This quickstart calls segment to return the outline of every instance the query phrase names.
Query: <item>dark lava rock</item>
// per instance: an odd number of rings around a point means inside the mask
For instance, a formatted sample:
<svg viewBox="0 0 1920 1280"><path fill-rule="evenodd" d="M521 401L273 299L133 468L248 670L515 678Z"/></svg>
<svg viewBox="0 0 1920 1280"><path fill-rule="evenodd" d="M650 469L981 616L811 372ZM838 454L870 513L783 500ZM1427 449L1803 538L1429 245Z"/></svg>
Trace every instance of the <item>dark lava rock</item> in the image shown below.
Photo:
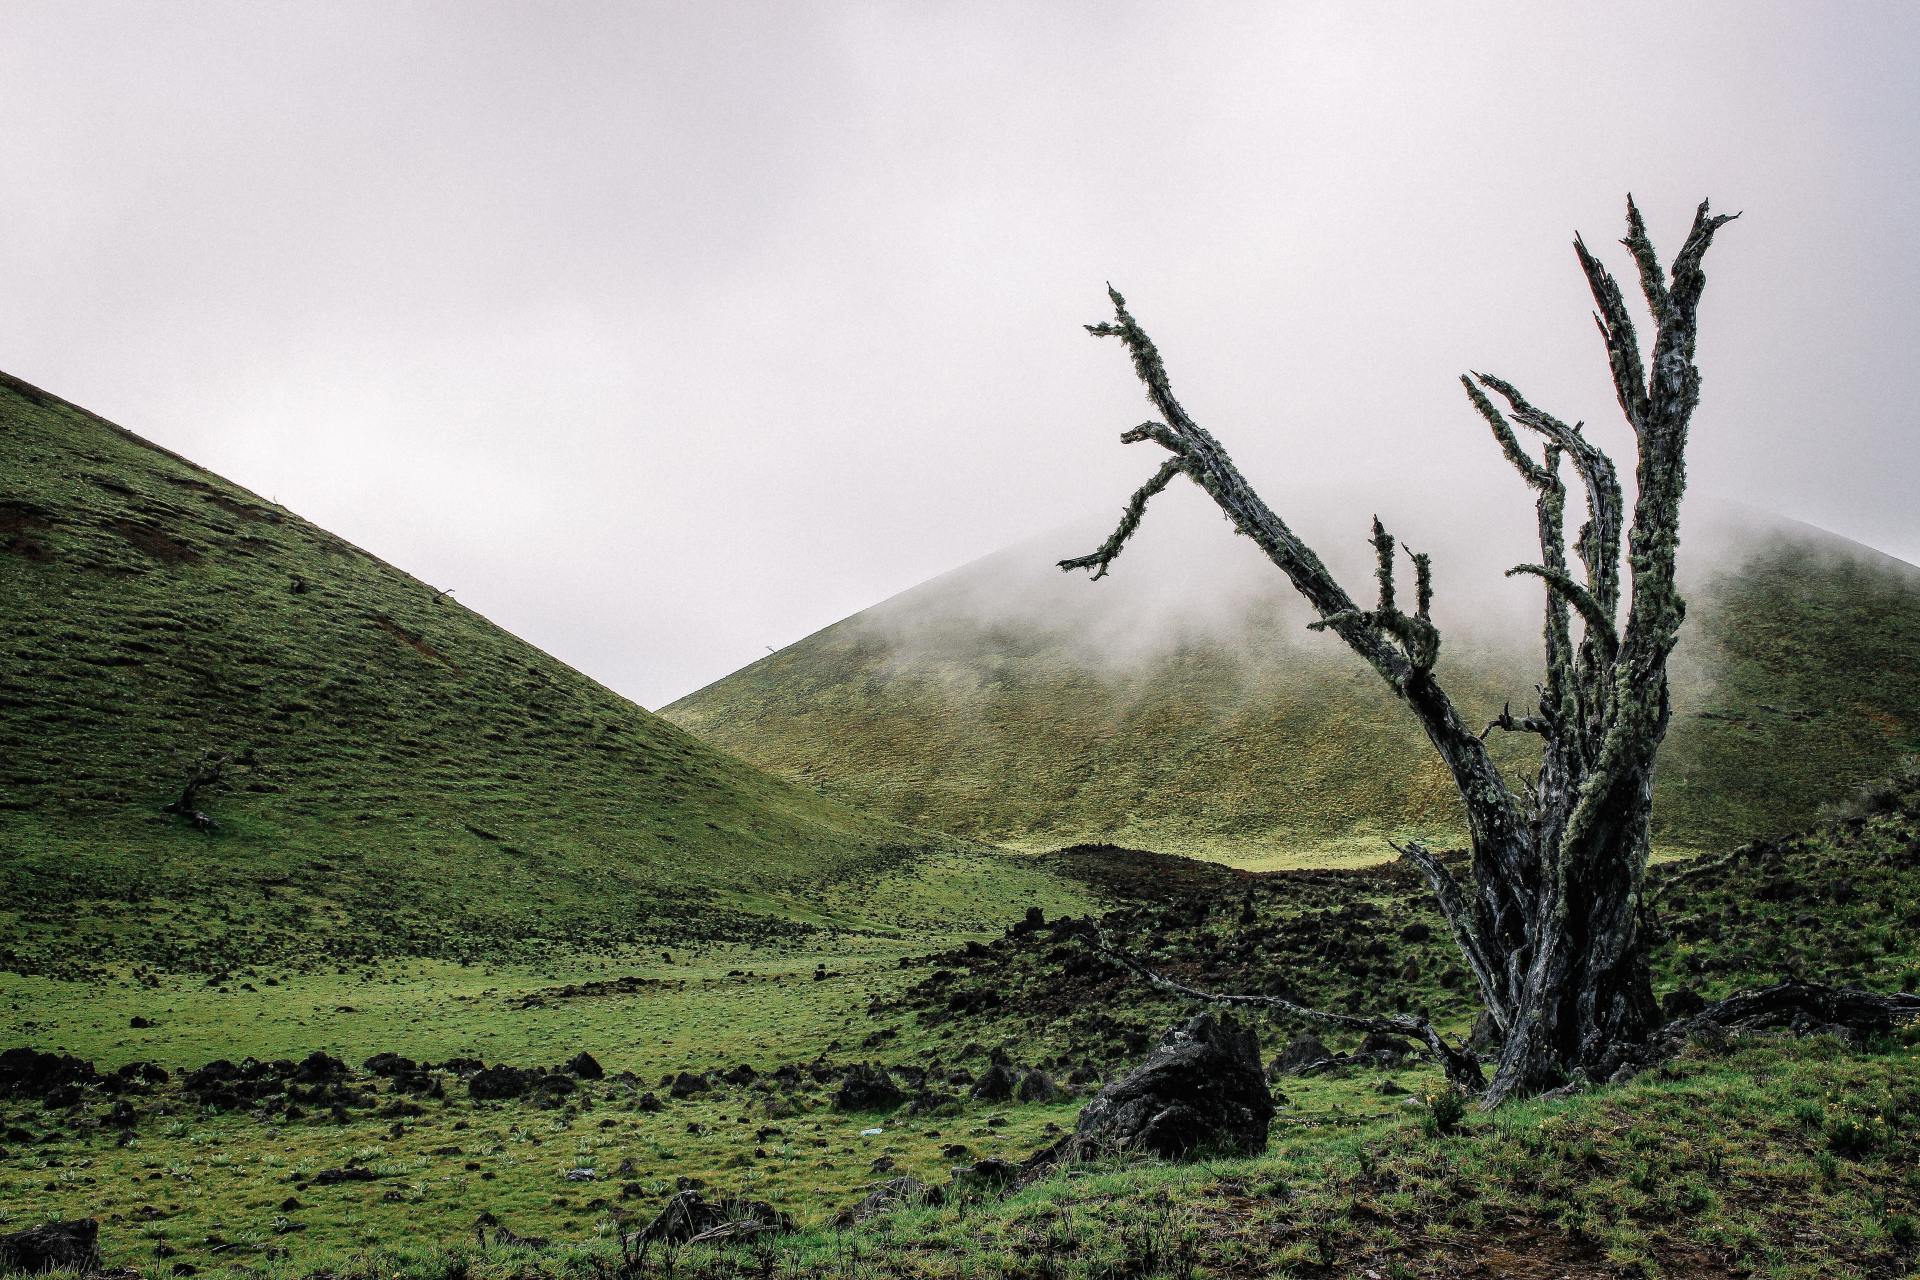
<svg viewBox="0 0 1920 1280"><path fill-rule="evenodd" d="M1423 922L1415 921L1405 926L1400 933L1401 940L1411 943L1420 943L1428 941L1432 938L1433 932L1430 926Z"/></svg>
<svg viewBox="0 0 1920 1280"><path fill-rule="evenodd" d="M1691 988L1683 987L1667 993L1661 1000L1662 1012L1669 1021L1692 1017L1698 1014L1705 1009L1707 1002L1699 993Z"/></svg>
<svg viewBox="0 0 1920 1280"><path fill-rule="evenodd" d="M655 1093L649 1091L643 1093L635 1104L638 1110L649 1113L655 1113L663 1110L663 1105Z"/></svg>
<svg viewBox="0 0 1920 1280"><path fill-rule="evenodd" d="M1012 1099L1019 1084L1019 1077L1009 1064L997 1061L980 1077L971 1090L971 1095L976 1099L989 1102L1005 1102Z"/></svg>
<svg viewBox="0 0 1920 1280"><path fill-rule="evenodd" d="M576 1078L584 1080L598 1080L604 1078L604 1069L591 1054L583 1051L571 1058L564 1066L563 1070Z"/></svg>
<svg viewBox="0 0 1920 1280"><path fill-rule="evenodd" d="M114 1091L125 1089L143 1089L168 1082L171 1074L156 1063L145 1061L128 1062L116 1069L108 1079L105 1086Z"/></svg>
<svg viewBox="0 0 1920 1280"><path fill-rule="evenodd" d="M970 1165L956 1167L951 1174L955 1188L979 1190L1003 1188L1011 1184L1019 1177L1020 1167L1008 1161L995 1158L984 1158Z"/></svg>
<svg viewBox="0 0 1920 1280"><path fill-rule="evenodd" d="M1392 1059L1396 1061L1403 1059L1414 1052L1414 1048L1408 1041L1378 1032L1370 1032L1364 1039L1359 1050L1359 1054L1379 1056Z"/></svg>
<svg viewBox="0 0 1920 1280"><path fill-rule="evenodd" d="M848 1070L841 1080L833 1098L833 1105L836 1110L857 1112L891 1110L906 1101L906 1095L884 1068L874 1064L857 1064Z"/></svg>
<svg viewBox="0 0 1920 1280"><path fill-rule="evenodd" d="M1315 1063L1332 1058L1332 1054L1318 1037L1308 1032L1295 1038L1271 1063L1270 1074L1273 1078L1298 1074L1302 1069Z"/></svg>
<svg viewBox="0 0 1920 1280"><path fill-rule="evenodd" d="M554 1109L563 1105L563 1098L578 1091L579 1084L569 1075L535 1073L530 1095L534 1105L546 1109Z"/></svg>
<svg viewBox="0 0 1920 1280"><path fill-rule="evenodd" d="M1073 1151L1083 1153L1107 1150L1144 1152L1175 1160L1208 1151L1250 1156L1265 1151L1273 1107L1260 1061L1257 1035L1230 1017L1202 1014L1167 1032L1143 1065L1104 1089L1083 1109L1075 1133L1067 1141Z"/></svg>
<svg viewBox="0 0 1920 1280"><path fill-rule="evenodd" d="M468 1081L470 1096L476 1100L500 1100L522 1097L531 1090L540 1078L535 1072L502 1064L485 1068L474 1074Z"/></svg>
<svg viewBox="0 0 1920 1280"><path fill-rule="evenodd" d="M96 1270L100 1265L98 1246L98 1223L94 1218L50 1223L38 1227L0 1236L0 1272L40 1273L56 1269L79 1271Z"/></svg>
<svg viewBox="0 0 1920 1280"><path fill-rule="evenodd" d="M410 1059L391 1052L385 1052L374 1055L363 1064L364 1069L371 1074L384 1077L393 1077L413 1074L419 1071L419 1065Z"/></svg>
<svg viewBox="0 0 1920 1280"><path fill-rule="evenodd" d="M699 1190L690 1188L679 1192L670 1199L651 1223L630 1238L631 1243L642 1244L656 1242L676 1244L686 1243L730 1224L751 1223L780 1232L793 1230L792 1220L766 1203L731 1197L708 1201Z"/></svg>
<svg viewBox="0 0 1920 1280"><path fill-rule="evenodd" d="M372 1169L364 1166L350 1166L339 1168L321 1170L310 1180L317 1185L332 1185L350 1182L373 1181L377 1176Z"/></svg>
<svg viewBox="0 0 1920 1280"><path fill-rule="evenodd" d="M1497 1052L1502 1044L1503 1037L1498 1024L1490 1013L1483 1010L1477 1017L1470 1032L1467 1046L1470 1051L1484 1059Z"/></svg>
<svg viewBox="0 0 1920 1280"><path fill-rule="evenodd" d="M836 1226L845 1227L900 1207L924 1204L939 1204L944 1198L942 1192L907 1175L880 1183L874 1187L856 1204L836 1215L834 1222Z"/></svg>
<svg viewBox="0 0 1920 1280"><path fill-rule="evenodd" d="M9 1049L0 1054L0 1097L20 1097L43 1098L56 1089L77 1089L94 1083L98 1075L91 1062L69 1055L49 1053L23 1047Z"/></svg>
<svg viewBox="0 0 1920 1280"><path fill-rule="evenodd" d="M682 1099L709 1090L712 1086L711 1082L705 1075L689 1073L682 1071L673 1077L669 1085L669 1093L673 1098Z"/></svg>
<svg viewBox="0 0 1920 1280"><path fill-rule="evenodd" d="M1025 1103L1045 1103L1059 1100L1062 1091L1049 1074L1039 1069L1031 1069L1021 1076L1016 1092L1019 1101Z"/></svg>
<svg viewBox="0 0 1920 1280"><path fill-rule="evenodd" d="M315 1051L302 1060L294 1070L291 1077L294 1081L302 1083L330 1083L344 1079L348 1073L346 1063L322 1051Z"/></svg>

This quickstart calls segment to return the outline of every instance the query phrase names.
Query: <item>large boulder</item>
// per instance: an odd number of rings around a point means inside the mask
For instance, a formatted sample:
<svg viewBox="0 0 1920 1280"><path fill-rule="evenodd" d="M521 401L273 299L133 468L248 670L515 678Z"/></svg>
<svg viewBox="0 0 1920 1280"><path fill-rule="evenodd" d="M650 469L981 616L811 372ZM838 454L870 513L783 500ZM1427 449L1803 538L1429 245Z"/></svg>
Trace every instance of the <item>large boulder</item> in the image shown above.
<svg viewBox="0 0 1920 1280"><path fill-rule="evenodd" d="M1230 1016L1203 1014L1167 1031L1142 1066L1101 1090L1081 1113L1070 1148L1081 1156L1106 1151L1140 1152L1180 1160L1204 1153L1250 1155L1265 1151L1273 1106L1262 1067L1257 1036Z"/></svg>
<svg viewBox="0 0 1920 1280"><path fill-rule="evenodd" d="M0 1272L38 1273L54 1270L91 1271L101 1266L98 1248L98 1222L89 1218L73 1221L50 1223L34 1228L0 1236Z"/></svg>

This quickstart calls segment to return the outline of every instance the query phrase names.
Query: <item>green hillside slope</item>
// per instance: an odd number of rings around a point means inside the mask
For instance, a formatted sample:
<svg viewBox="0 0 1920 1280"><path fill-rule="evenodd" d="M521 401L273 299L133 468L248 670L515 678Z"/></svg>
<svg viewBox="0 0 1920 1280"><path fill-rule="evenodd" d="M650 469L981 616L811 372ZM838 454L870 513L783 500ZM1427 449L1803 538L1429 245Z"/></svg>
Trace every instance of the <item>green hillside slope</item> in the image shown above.
<svg viewBox="0 0 1920 1280"><path fill-rule="evenodd" d="M836 915L834 903L920 856L931 840L760 772L633 705L403 573L286 511L59 399L0 376L0 969L71 974L114 956L165 969L227 968L294 955L496 957L556 943L591 949L654 938L752 938ZM219 827L204 834L163 813L193 762L209 751L230 756L225 785L200 799Z"/></svg>
<svg viewBox="0 0 1920 1280"><path fill-rule="evenodd" d="M1049 563L1072 536L1002 552L903 594L801 641L663 709L668 718L764 767L906 822L1030 847L1106 842L1272 865L1381 856L1386 833L1459 834L1452 786L1411 719L1371 672L1328 637L1311 636L1277 574L1257 564L1205 592L1181 591L1182 565L1140 554L1098 585L1054 573ZM1656 812L1660 839L1669 847L1704 847L1792 827L1920 745L1920 571L1838 538L1784 521L1722 516L1705 519L1687 627L1676 662L1675 713ZM1538 626L1516 615L1495 640L1450 626L1438 673L1465 711L1484 722L1508 699L1527 706L1539 665L1531 650ZM1496 569L1454 572L1447 583L1501 582ZM1219 559L1223 538L1214 524L1193 554Z"/></svg>

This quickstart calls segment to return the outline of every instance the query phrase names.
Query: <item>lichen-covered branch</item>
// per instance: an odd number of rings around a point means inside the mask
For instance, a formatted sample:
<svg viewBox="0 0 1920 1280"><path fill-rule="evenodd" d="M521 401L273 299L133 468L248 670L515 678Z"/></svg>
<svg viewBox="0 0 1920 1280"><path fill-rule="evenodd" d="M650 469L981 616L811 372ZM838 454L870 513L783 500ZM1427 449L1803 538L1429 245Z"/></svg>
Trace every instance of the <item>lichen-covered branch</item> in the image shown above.
<svg viewBox="0 0 1920 1280"><path fill-rule="evenodd" d="M1493 375L1475 374L1479 381L1508 400L1516 421L1545 437L1571 460L1582 481L1587 496L1588 518L1575 544L1586 571L1589 592L1609 612L1618 604L1620 552L1623 514L1622 494L1613 460L1584 437L1579 423L1571 426L1531 404L1514 386Z"/></svg>
<svg viewBox="0 0 1920 1280"><path fill-rule="evenodd" d="M1507 576L1526 574L1538 577L1563 598L1580 614L1589 637L1598 641L1604 661L1610 661L1619 643L1613 619L1588 590L1563 570L1535 564L1521 564L1506 571Z"/></svg>
<svg viewBox="0 0 1920 1280"><path fill-rule="evenodd" d="M1092 568L1092 579L1098 580L1107 574L1112 563L1141 524L1149 500L1165 489L1174 477L1186 470L1183 457L1174 457L1166 460L1156 472L1132 495L1123 511L1121 519L1113 534L1095 551L1084 556L1059 561L1058 566L1064 570Z"/></svg>
<svg viewBox="0 0 1920 1280"><path fill-rule="evenodd" d="M1189 1000L1226 1006L1257 1007L1353 1030L1413 1037L1423 1045L1428 1055L1444 1069L1450 1084L1478 1093L1486 1084L1478 1058L1468 1050L1451 1047L1427 1019L1398 1015L1353 1015L1312 1008L1276 995L1213 993L1162 975L1110 941L1098 927L1088 924L1080 935L1102 956L1140 976L1156 988Z"/></svg>

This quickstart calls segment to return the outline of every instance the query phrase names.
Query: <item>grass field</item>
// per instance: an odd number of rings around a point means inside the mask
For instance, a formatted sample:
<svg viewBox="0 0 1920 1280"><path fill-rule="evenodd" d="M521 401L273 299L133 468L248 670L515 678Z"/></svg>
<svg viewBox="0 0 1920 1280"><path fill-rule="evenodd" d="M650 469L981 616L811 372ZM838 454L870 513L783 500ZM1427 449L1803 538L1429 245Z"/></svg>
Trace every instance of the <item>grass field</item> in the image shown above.
<svg viewBox="0 0 1920 1280"><path fill-rule="evenodd" d="M71 1105L0 1101L0 1227L86 1213L102 1219L108 1263L164 1273L391 1276L587 1275L618 1266L615 1239L685 1184L768 1201L795 1218L798 1231L752 1249L689 1249L660 1273L693 1275L1328 1275L1399 1265L1402 1275L1577 1275L1905 1275L1920 1218L1920 1056L1911 1037L1865 1046L1765 1035L1702 1043L1626 1085L1464 1117L1459 1133L1436 1133L1425 1101L1443 1082L1423 1064L1283 1079L1273 1149L1256 1159L1080 1168L1004 1196L979 1191L842 1230L832 1219L878 1181L909 1174L933 1186L980 1158L1019 1160L1071 1126L1087 1091L1124 1070L1183 1007L1104 964L1079 962L1051 924L930 953L912 939L843 935L833 947L772 952L712 943L647 967L624 989L599 965L481 972L409 961L364 976L287 972L272 991L8 979L4 1006L36 1045L77 1048L103 1067L157 1059L173 1079L148 1089L85 1092ZM1090 851L1041 860L1054 882L1113 900L1104 928L1188 981L1270 990L1279 981L1313 1004L1422 1008L1462 1032L1475 1009L1447 946L1407 927L1435 923L1418 888L1389 868L1254 875L1153 855ZM1662 991L1685 986L1708 996L1788 974L1895 989L1920 981L1920 789L1909 783L1823 831L1659 868L1654 902ZM299 1058L320 1047L349 1060L387 1051L437 1063L413 1083L354 1071L346 1085L364 1096L334 1110L277 1086L258 1099L218 1102L182 1070L209 1054ZM607 1072L554 1099L471 1099L462 1057L553 1068L585 1048ZM1064 1085L1056 1102L985 1101L967 1096L995 1049ZM848 1067L884 1063L919 1105L868 1112L836 1110L833 1093ZM535 1247L472 1243L476 1220L548 1242ZM1269 1052L1302 1028L1283 1019L1255 1018ZM708 1088L677 1098L667 1084L680 1071L705 1076ZM1512 1268L1460 1272L1506 1256Z"/></svg>

